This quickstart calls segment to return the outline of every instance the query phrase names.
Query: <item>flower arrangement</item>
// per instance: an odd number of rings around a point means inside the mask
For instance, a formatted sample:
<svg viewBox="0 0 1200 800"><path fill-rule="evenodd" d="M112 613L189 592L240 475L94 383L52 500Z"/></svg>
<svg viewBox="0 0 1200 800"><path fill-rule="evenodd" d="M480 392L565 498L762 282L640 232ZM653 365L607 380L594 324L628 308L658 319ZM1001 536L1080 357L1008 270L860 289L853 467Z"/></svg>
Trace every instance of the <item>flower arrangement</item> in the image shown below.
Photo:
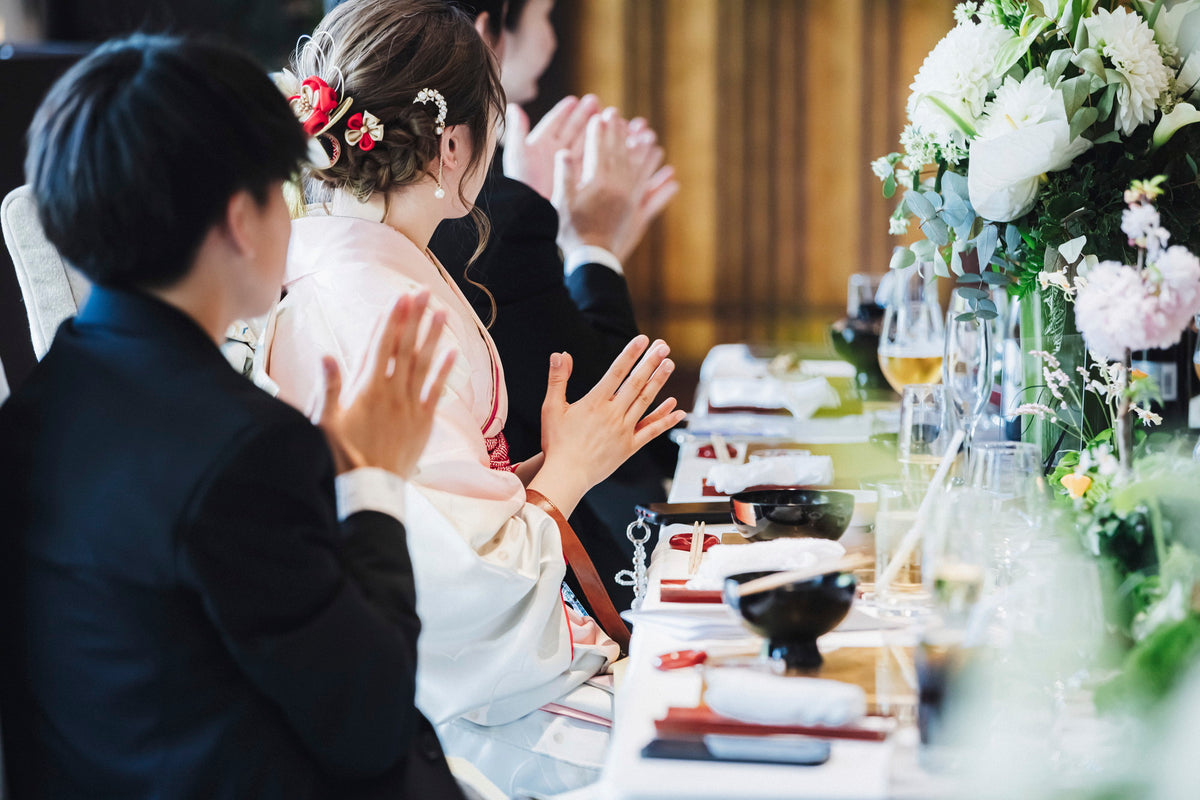
<svg viewBox="0 0 1200 800"><path fill-rule="evenodd" d="M1172 345L1200 308L1200 261L1186 246L1170 245L1171 233L1163 224L1155 203L1166 193L1163 175L1148 181L1136 180L1124 193L1123 231L1126 243L1137 251L1134 263L1105 262L1081 266L1073 278L1043 273L1040 284L1074 305L1075 319L1088 344L1093 364L1069 377L1051 352L1033 352L1043 363L1043 402L1028 403L1016 409L1067 429L1085 443L1080 450L1063 454L1049 482L1072 509L1086 549L1103 563L1111 577L1118 624L1134 643L1122 674L1098 695L1102 703L1140 702L1165 696L1178 676L1200 655L1200 526L1200 465L1168 448L1157 452L1146 444L1134 454L1134 417L1147 428L1162 422L1148 407L1159 391L1147 374L1130 369L1130 350ZM1103 407L1108 427L1093 431L1082 412L1084 392L1094 395Z"/></svg>
<svg viewBox="0 0 1200 800"><path fill-rule="evenodd" d="M889 198L904 190L890 224L892 233L903 234L915 218L924 237L908 248L897 248L891 266L904 267L916 261L931 262L939 277L956 277L979 318L993 318L999 313L988 289L1005 289L1018 298L1041 292L1046 280L1067 281L1079 267L1131 260L1127 240L1116 235L1126 217L1119 199L1131 180L1146 174L1168 175L1172 188L1157 212L1188 247L1200 244L1200 172L1193 154L1200 145L1200 39L1200 0L1175 2L1124 0L984 0L961 3L955 10L956 25L929 54L913 82L907 104L908 123L899 137L903 148L871 164ZM1130 274L1105 267L1093 276L1100 283L1129 280ZM965 269L963 257L974 252L980 272Z"/></svg>

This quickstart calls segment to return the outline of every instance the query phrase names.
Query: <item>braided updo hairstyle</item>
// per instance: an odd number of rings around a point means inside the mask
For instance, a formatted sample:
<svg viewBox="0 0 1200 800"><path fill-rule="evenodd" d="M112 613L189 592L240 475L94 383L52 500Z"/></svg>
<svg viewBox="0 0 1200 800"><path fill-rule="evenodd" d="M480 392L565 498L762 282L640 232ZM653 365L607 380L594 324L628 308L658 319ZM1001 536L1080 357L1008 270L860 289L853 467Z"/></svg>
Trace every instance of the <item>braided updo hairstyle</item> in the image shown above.
<svg viewBox="0 0 1200 800"><path fill-rule="evenodd" d="M423 87L438 90L448 106L445 126L463 125L470 131L471 155L463 175L472 175L486 163L488 128L493 119L503 119L505 99L494 57L462 9L444 0L347 0L333 9L296 54L293 72L302 77L316 74L338 90L338 96L354 98L349 112L328 131L341 142L341 156L331 168L310 172L308 186L312 199L324 199L332 189L344 188L363 201L371 195L420 182L431 174L429 165L437 160L442 138L435 132L438 104L412 102ZM345 143L346 120L364 110L380 119L385 133L369 152ZM477 209L471 212L481 235L476 256L486 240L486 220ZM463 207L473 207L461 193L459 189Z"/></svg>

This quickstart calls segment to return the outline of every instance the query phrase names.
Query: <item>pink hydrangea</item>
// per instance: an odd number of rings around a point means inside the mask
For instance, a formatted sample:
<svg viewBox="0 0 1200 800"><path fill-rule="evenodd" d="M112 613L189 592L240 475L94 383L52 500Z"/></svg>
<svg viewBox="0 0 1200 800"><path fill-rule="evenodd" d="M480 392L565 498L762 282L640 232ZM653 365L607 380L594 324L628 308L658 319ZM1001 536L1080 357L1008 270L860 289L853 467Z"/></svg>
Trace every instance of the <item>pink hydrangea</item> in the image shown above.
<svg viewBox="0 0 1200 800"><path fill-rule="evenodd" d="M1076 321L1090 348L1112 360L1122 360L1125 349L1138 350L1168 347L1178 342L1181 333L1200 308L1200 260L1183 246L1173 246L1161 252L1155 262L1143 271L1112 261L1103 262L1089 272L1085 285L1080 288L1076 300Z"/></svg>

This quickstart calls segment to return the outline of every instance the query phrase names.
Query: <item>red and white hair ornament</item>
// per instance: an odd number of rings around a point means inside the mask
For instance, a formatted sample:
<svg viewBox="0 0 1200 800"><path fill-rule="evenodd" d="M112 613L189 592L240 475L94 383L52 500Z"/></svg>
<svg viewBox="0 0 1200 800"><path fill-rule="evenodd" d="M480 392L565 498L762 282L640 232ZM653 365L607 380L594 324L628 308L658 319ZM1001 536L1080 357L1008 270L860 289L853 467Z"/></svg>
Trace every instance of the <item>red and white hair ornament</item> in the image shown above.
<svg viewBox="0 0 1200 800"><path fill-rule="evenodd" d="M382 140L384 133L384 127L381 121L367 110L355 114L347 120L347 129L345 135L346 142L352 147L357 145L363 151L371 151L376 143Z"/></svg>
<svg viewBox="0 0 1200 800"><path fill-rule="evenodd" d="M302 80L286 69L272 76L277 86L286 97L293 112L311 138L309 144L309 161L318 169L327 169L337 162L341 154L341 145L327 132L346 115L353 102L351 97L338 98L338 92L318 75L311 75Z"/></svg>

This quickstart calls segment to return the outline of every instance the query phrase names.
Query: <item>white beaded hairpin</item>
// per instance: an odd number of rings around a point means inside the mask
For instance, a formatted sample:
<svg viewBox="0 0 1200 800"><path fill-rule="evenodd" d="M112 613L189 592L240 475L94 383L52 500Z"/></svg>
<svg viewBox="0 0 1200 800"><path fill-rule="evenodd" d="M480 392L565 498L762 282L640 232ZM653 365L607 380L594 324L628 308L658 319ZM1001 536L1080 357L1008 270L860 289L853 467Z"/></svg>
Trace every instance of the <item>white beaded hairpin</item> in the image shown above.
<svg viewBox="0 0 1200 800"><path fill-rule="evenodd" d="M439 109L435 121L435 134L439 136L443 134L447 115L447 104L441 93L437 89L422 88L413 100L413 104L424 104L430 102L435 103ZM445 192L442 186L442 160L439 146L439 166L437 180L437 184L434 195L438 200L444 198Z"/></svg>
<svg viewBox="0 0 1200 800"><path fill-rule="evenodd" d="M429 102L435 102L438 108L438 113L435 122L435 134L440 136L443 132L447 115L447 105L445 100L441 93L435 89L423 88L413 100L414 104L418 103L423 104Z"/></svg>

